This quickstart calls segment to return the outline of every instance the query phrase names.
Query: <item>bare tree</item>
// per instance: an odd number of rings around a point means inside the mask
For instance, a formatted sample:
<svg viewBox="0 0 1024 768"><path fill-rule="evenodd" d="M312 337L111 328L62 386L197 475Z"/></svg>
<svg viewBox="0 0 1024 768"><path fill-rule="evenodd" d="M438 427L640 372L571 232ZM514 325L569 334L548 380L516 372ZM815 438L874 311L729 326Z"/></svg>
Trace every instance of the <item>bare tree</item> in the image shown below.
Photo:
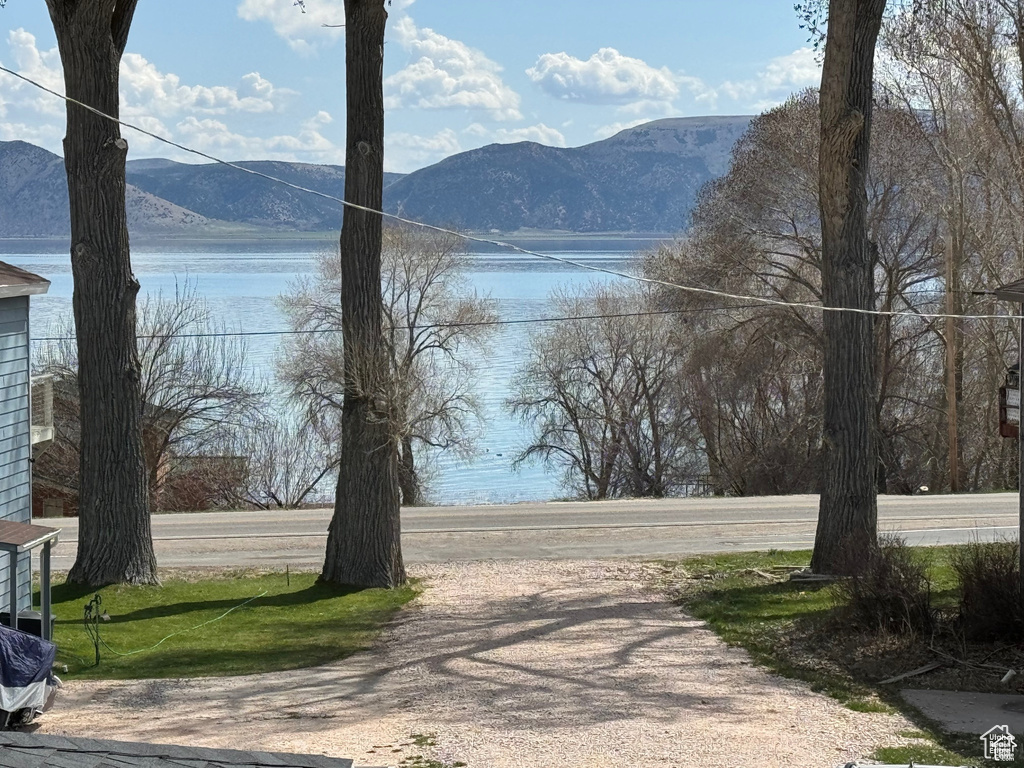
<svg viewBox="0 0 1024 768"><path fill-rule="evenodd" d="M813 492L819 489L821 474L823 332L821 310L803 306L781 306L729 301L667 289L657 292L661 307L683 309L686 327L677 334L687 404L697 418L713 484L720 491L742 494ZM735 149L729 174L702 190L686 239L649 255L645 266L651 276L779 301L814 305L821 302L821 236L818 194L819 103L816 91L807 91L754 119ZM935 293L927 288L936 281L935 219L930 210L932 178L929 153L913 118L901 110L882 109L875 118L875 144L868 180L867 222L875 244L873 307L910 313L936 310ZM878 486L897 490L908 481L914 489L922 482L920 462L907 456L924 451L917 441L932 433L935 394L933 325L928 319L909 317L875 319L878 409L873 418L886 449L876 471Z"/></svg>
<svg viewBox="0 0 1024 768"><path fill-rule="evenodd" d="M337 469L339 458L337 429L321 419L312 419L305 415L283 414L264 419L238 434L228 452L245 458L244 477L229 497L233 502L262 509L293 509L312 501L322 501L321 486Z"/></svg>
<svg viewBox="0 0 1024 768"><path fill-rule="evenodd" d="M382 271L383 343L387 355L389 390L382 394L399 450L399 480L403 504L414 505L424 502L417 456L429 451L455 451L467 456L473 451L481 417L474 390L475 360L484 349L495 318L488 301L473 294L464 278L467 256L462 239L449 234L389 227L383 231ZM318 253L316 277L300 281L280 300L294 330L304 332L293 337L282 353L278 377L287 384L294 398L316 419L329 419L343 410L343 372L344 346L341 333L341 312L335 300L341 285L341 271L337 253Z"/></svg>
<svg viewBox="0 0 1024 768"><path fill-rule="evenodd" d="M423 449L452 450L467 455L473 451L477 429L482 417L473 387L478 360L497 318L488 301L477 296L469 287L464 275L467 262L465 241L454 235L433 231L396 227L385 230L382 287L387 346L393 368L395 425L400 435L399 479L404 503L412 505L423 503L423 491L416 465L416 452Z"/></svg>
<svg viewBox="0 0 1024 768"><path fill-rule="evenodd" d="M246 365L247 349L244 340L230 334L213 319L210 308L192 284L177 287L173 299L158 294L147 297L140 306L140 325L142 332L138 341L143 399L140 411L149 496L155 506L162 506L163 487L172 470L172 458L218 455L223 444L236 434L252 429L263 403L265 393L252 368ZM73 328L65 326L56 335L58 339L42 349L38 366L55 377L57 390L55 410L58 431L56 443L36 465L37 473L51 473L71 488L82 489L77 466L68 465L68 457L81 454L80 391L80 361L73 339Z"/></svg>
<svg viewBox="0 0 1024 768"><path fill-rule="evenodd" d="M115 118L119 115L119 67L138 0L46 0L63 66L68 106L64 152L70 199L72 273L74 280L73 304L81 369L81 459L80 520L77 556L68 578L73 582L95 585L115 583L157 583L156 564L151 537L141 419L141 376L136 346L135 303L139 285L131 270L125 206L125 167L127 148L117 123L91 112L79 103Z"/></svg>
<svg viewBox="0 0 1024 768"><path fill-rule="evenodd" d="M209 454L232 433L250 429L263 404L266 392L251 366L247 364L248 350L245 340L229 334L223 324L215 321L208 304L197 292L195 286L188 283L177 289L173 299L157 294L146 298L140 307L142 335L139 345L143 379L144 429L154 436L146 443L151 492L159 499L162 481L161 476L171 455L186 456Z"/></svg>
<svg viewBox="0 0 1024 768"><path fill-rule="evenodd" d="M924 3L922 12L896 15L884 25L881 40L887 65L881 76L885 96L918 121L938 172L933 177L934 213L941 220L948 245L949 268L943 280L951 309L956 313L993 314L995 307L985 291L1019 278L1024 238L1024 166L1020 149L1024 131L1021 85L1021 3L1014 0L980 3L968 0ZM1006 361L1016 355L1016 337L1010 324L995 319L950 323L940 339L949 349L953 370L947 399L947 425L958 441L951 455L958 459L957 483L965 490L1012 486L1016 457L1011 445L993 430L998 406L997 393L1005 372ZM928 484L937 488L947 487L948 462L936 462L936 477Z"/></svg>
<svg viewBox="0 0 1024 768"><path fill-rule="evenodd" d="M679 396L676 327L663 315L622 316L644 311L650 305L644 292L627 288L594 285L576 292L558 292L551 297L555 313L571 317L602 315L591 319L567 320L532 334L529 360L517 373L508 408L534 429L530 444L516 457L516 465L535 458L562 470L564 485L583 498L598 499L626 496L667 496L694 477L700 462L692 448L692 422Z"/></svg>

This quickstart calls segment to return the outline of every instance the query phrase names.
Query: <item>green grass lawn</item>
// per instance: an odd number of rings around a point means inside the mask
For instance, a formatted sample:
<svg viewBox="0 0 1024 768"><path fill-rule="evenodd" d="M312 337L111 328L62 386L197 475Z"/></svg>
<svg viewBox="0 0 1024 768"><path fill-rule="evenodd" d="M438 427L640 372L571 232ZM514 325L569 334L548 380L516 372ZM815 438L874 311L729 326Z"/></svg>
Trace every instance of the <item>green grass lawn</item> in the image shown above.
<svg viewBox="0 0 1024 768"><path fill-rule="evenodd" d="M729 644L745 647L756 662L782 675L807 682L812 689L828 694L856 711L902 711L921 729L905 736L916 739L912 746L879 750L872 758L889 763L910 762L951 765L979 764L978 739L946 735L897 696L899 685L914 687L913 678L895 686L878 686L877 681L935 659L926 648L933 639L881 637L869 639L846 632L837 618L831 587L825 584L769 580L754 571L771 574L775 566L808 565L811 552L750 553L696 557L677 562L662 562L659 580L688 612L704 621ZM940 609L952 609L956 600L953 573L949 565L950 548L928 548L916 552L928 561L933 588L933 605Z"/></svg>
<svg viewBox="0 0 1024 768"><path fill-rule="evenodd" d="M133 679L235 675L301 668L335 661L367 648L383 625L418 593L413 585L394 590L345 590L317 583L317 574L265 574L237 573L202 580L166 578L160 587L111 586L98 590L109 621L99 622L100 636L109 647L100 646L100 663L96 666L94 645L83 625L83 608L96 591L65 583L52 587L59 663L68 665L65 677L76 679ZM192 629L234 609L217 621ZM266 592L240 608L235 606Z"/></svg>

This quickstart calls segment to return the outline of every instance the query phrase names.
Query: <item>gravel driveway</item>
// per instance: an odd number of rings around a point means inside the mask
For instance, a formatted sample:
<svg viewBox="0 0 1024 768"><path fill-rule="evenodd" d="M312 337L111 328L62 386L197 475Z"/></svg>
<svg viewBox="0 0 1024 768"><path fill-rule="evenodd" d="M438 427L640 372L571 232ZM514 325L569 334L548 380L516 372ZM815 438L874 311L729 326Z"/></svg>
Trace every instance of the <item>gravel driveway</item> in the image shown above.
<svg viewBox="0 0 1024 768"><path fill-rule="evenodd" d="M234 678L69 684L53 710L40 720L42 732L220 747L322 753L351 757L360 765L396 765L415 755L465 763L472 768L652 767L691 766L702 768L768 766L823 768L866 756L879 746L903 742L896 734L914 727L899 715L856 713L796 682L777 678L751 665L745 651L728 648L708 630L646 586L641 565L627 562L504 561L414 566L412 574L426 579L427 590L382 637L375 650L318 669Z"/></svg>

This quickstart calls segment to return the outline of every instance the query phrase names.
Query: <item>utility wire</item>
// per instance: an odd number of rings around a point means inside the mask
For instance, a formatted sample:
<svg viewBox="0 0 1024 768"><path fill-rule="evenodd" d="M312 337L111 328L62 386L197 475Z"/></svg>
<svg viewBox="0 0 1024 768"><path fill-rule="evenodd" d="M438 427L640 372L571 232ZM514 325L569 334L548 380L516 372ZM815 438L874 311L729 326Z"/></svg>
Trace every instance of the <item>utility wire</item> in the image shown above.
<svg viewBox="0 0 1024 768"><path fill-rule="evenodd" d="M752 309L764 308L762 304L749 304L727 307L723 306L634 312L531 318L469 322L440 323L415 326L415 330L427 330L452 328L515 325L602 319L624 318ZM186 339L191 338L213 338L263 336L309 335L340 333L340 328L238 332L219 332L195 333L139 335L138 340L174 338ZM30 339L34 342L74 341L74 336L50 336ZM396 330L414 330L408 326L396 326Z"/></svg>
<svg viewBox="0 0 1024 768"><path fill-rule="evenodd" d="M89 105L60 93L20 73L0 65L0 70L58 98L82 108L100 117L111 121L185 152L288 187L336 202L347 208L358 210L412 226L458 237L470 242L494 246L538 258L647 284L732 300L756 302L763 305L803 308L826 312L844 312L874 316L898 317L903 316L931 319L945 318L983 320L1024 319L1016 315L975 315L917 312L901 310L881 310L846 307L839 307L788 301L734 293L703 287L686 285L638 275L526 249L511 243L472 235L425 223L357 204L320 191L311 189L222 159L179 143L133 124L107 114Z"/></svg>
<svg viewBox="0 0 1024 768"><path fill-rule="evenodd" d="M763 304L740 304L732 306L717 306L662 310L565 316L559 316L466 322L437 323L415 326L415 330L426 330L535 324L561 322L687 314L707 312L725 312L729 311L766 308ZM319 328L317 329L294 329L267 331L231 332L212 332L138 335L137 340L151 340L171 338L186 339L315 335L341 333L341 328ZM32 343L45 342L74 341L75 336L50 336L31 338ZM396 326L396 330L414 330L408 326ZM923 293L932 291L911 291L910 293Z"/></svg>

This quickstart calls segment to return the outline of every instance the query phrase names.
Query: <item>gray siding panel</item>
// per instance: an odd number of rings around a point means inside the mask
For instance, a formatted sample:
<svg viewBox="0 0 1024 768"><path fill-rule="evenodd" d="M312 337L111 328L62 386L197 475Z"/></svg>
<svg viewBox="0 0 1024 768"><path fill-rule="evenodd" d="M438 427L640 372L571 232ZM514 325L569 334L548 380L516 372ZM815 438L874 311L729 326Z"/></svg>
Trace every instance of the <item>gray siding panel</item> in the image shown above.
<svg viewBox="0 0 1024 768"><path fill-rule="evenodd" d="M19 611L32 608L31 580L30 575L30 564L31 554L26 552L19 555L18 570L18 601ZM0 579L0 611L9 612L8 588L9 582L9 553L0 553L0 571L2 575Z"/></svg>
<svg viewBox="0 0 1024 768"><path fill-rule="evenodd" d="M29 384L24 382L20 382L11 386L0 387L0 399L5 401L10 398L17 398L25 396L26 392L30 396L31 392ZM9 405L5 402L4 405ZM6 408L8 411L10 408Z"/></svg>
<svg viewBox="0 0 1024 768"><path fill-rule="evenodd" d="M2 435L1 439L6 439L10 437L14 437L21 433L22 428L27 428L29 421L29 406L27 394L17 398L17 406L6 413L0 414L0 433L4 430L12 430L10 434ZM2 483L2 478L0 478L0 483Z"/></svg>
<svg viewBox="0 0 1024 768"><path fill-rule="evenodd" d="M5 319L0 316L0 335L6 335L27 334L27 323L24 319L18 320Z"/></svg>
<svg viewBox="0 0 1024 768"><path fill-rule="evenodd" d="M23 448L27 450L30 448L31 438L31 434L21 434L10 438L0 439L0 453L4 453L19 448Z"/></svg>
<svg viewBox="0 0 1024 768"><path fill-rule="evenodd" d="M29 347L28 343L29 297L15 297L0 300L0 519L30 522L31 516L30 414ZM19 557L18 577L19 609L31 607L30 558L27 553ZM0 555L0 610L5 610L9 601L8 594L9 584L7 555Z"/></svg>
<svg viewBox="0 0 1024 768"><path fill-rule="evenodd" d="M9 465L13 467L20 465L26 468L27 471L31 472L30 452L28 446L17 446L7 451L0 449L0 465Z"/></svg>
<svg viewBox="0 0 1024 768"><path fill-rule="evenodd" d="M0 348L0 364L17 363L24 362L27 369L28 353L27 347L19 346L18 347L7 349Z"/></svg>
<svg viewBox="0 0 1024 768"><path fill-rule="evenodd" d="M11 351L16 351L22 354L26 354L25 344L27 340L27 335L24 330L14 333L5 334L0 329L0 350ZM5 327L0 323L0 328Z"/></svg>
<svg viewBox="0 0 1024 768"><path fill-rule="evenodd" d="M12 298L0 300L7 303L0 307L0 324L15 323L20 323L23 329L26 329L28 325L28 297L16 297Z"/></svg>

